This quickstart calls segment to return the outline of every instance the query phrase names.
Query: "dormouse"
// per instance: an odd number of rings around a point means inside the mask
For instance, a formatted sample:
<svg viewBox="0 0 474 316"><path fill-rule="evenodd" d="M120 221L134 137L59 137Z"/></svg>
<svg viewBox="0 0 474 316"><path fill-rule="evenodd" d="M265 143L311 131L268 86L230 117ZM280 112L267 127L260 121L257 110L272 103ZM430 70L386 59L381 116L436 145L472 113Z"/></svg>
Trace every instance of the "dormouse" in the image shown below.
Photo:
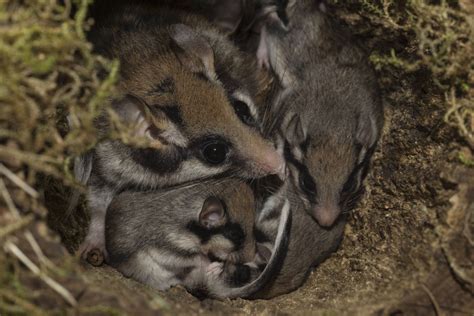
<svg viewBox="0 0 474 316"><path fill-rule="evenodd" d="M368 62L367 56L345 29L334 21L325 13L326 7L322 1L289 1L284 11L284 18L277 24L273 15L265 26L265 32L259 49L265 53L268 63L278 78L282 87L272 107L275 117L284 117L280 125L285 139L285 154L297 192L303 201L307 212L323 226L329 227L335 223L340 215L352 209L363 191L363 181L367 174L371 158L375 150L383 125L383 108L375 75ZM287 22L282 29L283 20Z"/></svg>

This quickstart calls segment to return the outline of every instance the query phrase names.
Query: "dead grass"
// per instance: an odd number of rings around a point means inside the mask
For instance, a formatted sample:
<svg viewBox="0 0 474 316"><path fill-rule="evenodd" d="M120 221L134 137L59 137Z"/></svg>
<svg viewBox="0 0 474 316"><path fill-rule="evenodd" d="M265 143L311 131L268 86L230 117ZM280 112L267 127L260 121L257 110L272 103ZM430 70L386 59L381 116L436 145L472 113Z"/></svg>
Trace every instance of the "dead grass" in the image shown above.
<svg viewBox="0 0 474 316"><path fill-rule="evenodd" d="M74 1L77 11L74 17L70 18L73 3L68 0L61 6L58 1L17 1L1 0L0 5L0 191L2 197L0 207L0 277L0 314L46 314L34 301L38 293L32 293L20 275L26 267L29 274L57 294L70 306L76 306L76 299L54 277L65 268L62 264L52 269L47 258L30 232L31 228L42 224L46 214L39 179L46 176L53 177L69 185L74 183L70 170L71 158L92 147L97 142L93 121L100 113L108 95L112 92L119 64L91 54L91 46L85 39L84 33L90 24L85 18L89 1ZM28 256L20 245L25 242L33 256ZM66 128L66 113L72 122L72 128Z"/></svg>

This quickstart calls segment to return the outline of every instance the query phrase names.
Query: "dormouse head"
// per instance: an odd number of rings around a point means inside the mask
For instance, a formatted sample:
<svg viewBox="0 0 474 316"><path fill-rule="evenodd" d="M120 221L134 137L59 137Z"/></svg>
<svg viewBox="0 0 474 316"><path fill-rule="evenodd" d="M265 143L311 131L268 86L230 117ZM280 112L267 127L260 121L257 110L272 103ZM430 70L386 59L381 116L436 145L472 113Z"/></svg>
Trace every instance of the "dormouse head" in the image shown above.
<svg viewBox="0 0 474 316"><path fill-rule="evenodd" d="M371 157L374 152L379 133L375 120L371 115L362 113L353 119L357 122L351 126L347 126L349 134L356 135L354 137L337 135L332 135L330 130L323 129L316 133L309 134L298 115L293 115L286 127L285 155L288 162L292 180L300 196L304 202L306 211L322 226L328 227L333 225L341 214L350 211L355 205L363 193L363 181L367 174Z"/></svg>
<svg viewBox="0 0 474 316"><path fill-rule="evenodd" d="M204 201L195 221L193 221L187 226L190 231L199 237L203 254L207 255L211 261L219 261L224 260L234 262L243 262L250 261L255 255L255 241L253 237L254 213L254 207L252 193L250 189L247 185L236 182L230 182L237 185L209 195Z"/></svg>
<svg viewBox="0 0 474 316"><path fill-rule="evenodd" d="M277 153L272 143L262 137L260 130L260 121L255 103L259 79L251 73L243 73L239 63L246 61L229 43L219 43L223 39L204 35L183 24L170 25L165 35L167 44L153 45L153 37L142 42L150 43L148 47L141 47L141 41L134 49L133 58L126 53L121 54L122 72L120 88L123 93L114 103L114 108L123 120L136 123L136 135L148 138L153 143L150 149L132 149L132 158L147 172L158 174L170 184L209 177L228 172L243 178L255 178L270 174L278 174L284 170L284 161L281 155Z"/></svg>
<svg viewBox="0 0 474 316"><path fill-rule="evenodd" d="M296 0L294 9L302 16L289 15L289 32L285 34L276 33L269 35L271 47L270 63L282 87L281 98L275 101L275 107L282 110L284 119L281 130L286 139L285 154L294 181L309 213L323 226L332 226L341 214L352 208L362 191L362 183L367 173L368 166L383 125L383 109L375 76L362 49L358 47L351 36L325 15L320 7L316 6L306 9L305 4ZM294 59L296 51L302 57Z"/></svg>

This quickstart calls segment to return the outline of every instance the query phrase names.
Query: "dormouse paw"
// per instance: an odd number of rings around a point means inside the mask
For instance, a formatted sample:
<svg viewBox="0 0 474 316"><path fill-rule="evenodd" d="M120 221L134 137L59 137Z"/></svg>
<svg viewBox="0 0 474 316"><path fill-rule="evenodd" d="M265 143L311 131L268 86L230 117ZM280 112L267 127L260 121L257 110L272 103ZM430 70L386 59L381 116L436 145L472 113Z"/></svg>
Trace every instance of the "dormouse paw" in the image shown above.
<svg viewBox="0 0 474 316"><path fill-rule="evenodd" d="M206 273L208 276L217 277L223 272L224 268L224 264L221 262L211 262L206 269Z"/></svg>
<svg viewBox="0 0 474 316"><path fill-rule="evenodd" d="M98 238L90 238L90 236L87 236L85 241L81 245L79 248L79 252L81 255L81 259L86 261L94 266L101 266L104 262L108 260L108 254L105 247L105 240Z"/></svg>

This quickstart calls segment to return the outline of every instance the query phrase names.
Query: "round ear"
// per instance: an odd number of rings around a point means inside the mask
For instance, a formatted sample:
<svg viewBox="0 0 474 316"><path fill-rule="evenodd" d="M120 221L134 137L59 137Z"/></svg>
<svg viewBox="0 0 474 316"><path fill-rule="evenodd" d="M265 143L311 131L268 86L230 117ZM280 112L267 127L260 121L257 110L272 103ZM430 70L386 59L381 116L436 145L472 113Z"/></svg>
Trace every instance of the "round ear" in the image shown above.
<svg viewBox="0 0 474 316"><path fill-rule="evenodd" d="M268 264L268 263L270 260L272 253L272 251L268 244L258 243L256 245L257 249L256 256L257 254L257 259L255 260L259 263L257 264Z"/></svg>
<svg viewBox="0 0 474 316"><path fill-rule="evenodd" d="M221 200L213 196L206 199L201 210L199 214L199 224L208 229L219 227L225 225L227 219L226 216L225 206Z"/></svg>
<svg viewBox="0 0 474 316"><path fill-rule="evenodd" d="M379 129L377 125L376 119L372 113L362 113L356 118L358 119L357 123L357 127L356 136L358 142L364 146L369 148L375 145L379 137Z"/></svg>
<svg viewBox="0 0 474 316"><path fill-rule="evenodd" d="M112 108L121 120L128 123L133 123L146 118L147 114L146 104L138 97L131 94L128 94L123 97L112 102Z"/></svg>
<svg viewBox="0 0 474 316"><path fill-rule="evenodd" d="M376 119L372 113L363 113L357 116L356 138L357 142L361 145L362 148L358 158L358 163L361 163L364 159L367 153L373 152L376 144L380 136L380 129L377 125Z"/></svg>
<svg viewBox="0 0 474 316"><path fill-rule="evenodd" d="M284 128L284 134L289 143L296 146L301 144L305 141L306 137L306 133L301 120L298 114L293 114Z"/></svg>
<svg viewBox="0 0 474 316"><path fill-rule="evenodd" d="M160 140L150 135L149 130L158 128L151 123L152 119L152 116L145 102L138 97L130 94L128 94L123 97L112 102L112 108L122 123L124 123L132 128L133 136L146 137L154 142L154 147L161 147L162 145Z"/></svg>
<svg viewBox="0 0 474 316"><path fill-rule="evenodd" d="M174 109L163 107L154 107L152 111L143 100L136 96L129 94L122 98L113 102L112 107L114 111L118 116L121 121L133 127L134 136L143 137L147 138L153 143L153 147L158 148L163 148L170 144L185 147L187 143L187 139L181 133L178 126L170 119L168 113Z"/></svg>
<svg viewBox="0 0 474 316"><path fill-rule="evenodd" d="M239 26L244 14L244 4L242 0L219 0L213 7L213 17L214 23L227 33L231 34L235 32Z"/></svg>
<svg viewBox="0 0 474 316"><path fill-rule="evenodd" d="M173 24L170 28L170 36L182 51L177 53L177 55L181 63L186 66L192 71L197 72L204 71L209 78L215 78L214 53L212 48L207 39L187 25L181 24Z"/></svg>

